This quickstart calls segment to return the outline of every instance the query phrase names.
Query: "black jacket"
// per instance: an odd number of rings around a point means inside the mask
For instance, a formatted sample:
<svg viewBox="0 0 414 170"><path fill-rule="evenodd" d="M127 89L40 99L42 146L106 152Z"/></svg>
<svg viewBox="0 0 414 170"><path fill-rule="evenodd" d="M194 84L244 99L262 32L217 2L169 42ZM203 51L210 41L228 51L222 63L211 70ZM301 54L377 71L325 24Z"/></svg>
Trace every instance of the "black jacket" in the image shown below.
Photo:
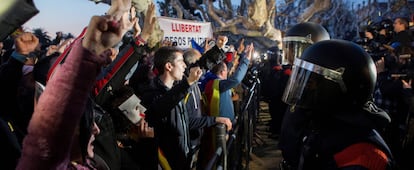
<svg viewBox="0 0 414 170"><path fill-rule="evenodd" d="M16 116L19 115L18 102L17 96L19 84L22 77L22 73L23 63L11 57L8 61L0 66L0 88L3 89L1 96L3 98L0 104L0 136L2 140L0 149L6 153L1 155L5 160L0 161L0 164L7 169L14 169L20 156L21 152L21 145L20 141L23 136L23 134L15 125Z"/></svg>
<svg viewBox="0 0 414 170"><path fill-rule="evenodd" d="M281 141L292 141L289 143L285 143L280 147L284 157L284 167L288 167L296 169L339 169L346 170L351 169L355 170L364 169L369 169L364 167L366 165L372 165L380 167L385 167L391 169L394 165L394 159L387 145L378 133L374 129L381 127L385 127L390 121L389 117L382 110L375 107L372 103L368 102L366 106L362 109L354 109L350 111L334 111L327 113L315 112L304 110L296 110L293 115L288 114L288 120L282 130L292 134L281 136ZM363 160L367 163L363 165L358 163L348 166L336 160L342 158L336 157L339 153L351 147L363 143L367 143L373 146L377 149L385 153L387 159L384 166L371 155ZM364 153L348 153L347 156L352 159L359 156L363 157Z"/></svg>
<svg viewBox="0 0 414 170"><path fill-rule="evenodd" d="M213 125L214 121L214 117L189 118L186 108L184 104L183 100L188 92L189 87L190 87L186 80L179 82L170 89L164 85L162 81L158 78L155 78L153 83L146 87L142 100L143 105L149 109L146 112L146 119L149 123L149 125L154 127L156 137L159 147L162 151L172 169L180 169L184 170L189 168L191 156L189 130Z"/></svg>

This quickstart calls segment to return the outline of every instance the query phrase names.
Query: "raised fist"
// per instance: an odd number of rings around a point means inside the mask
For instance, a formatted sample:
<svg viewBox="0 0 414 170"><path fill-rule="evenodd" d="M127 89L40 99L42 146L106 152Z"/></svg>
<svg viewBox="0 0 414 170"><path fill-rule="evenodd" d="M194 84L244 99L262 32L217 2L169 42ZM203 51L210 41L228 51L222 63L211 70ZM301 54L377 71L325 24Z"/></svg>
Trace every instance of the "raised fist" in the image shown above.
<svg viewBox="0 0 414 170"><path fill-rule="evenodd" d="M29 53L34 51L38 45L39 44L39 40L35 35L31 33L26 32L20 35L15 39L16 51L17 52L20 54L24 55L28 55Z"/></svg>

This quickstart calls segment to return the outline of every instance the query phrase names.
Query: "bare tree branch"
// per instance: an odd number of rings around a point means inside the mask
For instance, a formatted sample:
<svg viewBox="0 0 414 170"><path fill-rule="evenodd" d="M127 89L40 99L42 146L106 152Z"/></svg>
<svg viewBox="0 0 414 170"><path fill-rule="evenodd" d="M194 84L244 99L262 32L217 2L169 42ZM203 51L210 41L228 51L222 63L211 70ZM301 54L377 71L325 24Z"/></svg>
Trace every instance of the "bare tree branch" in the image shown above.
<svg viewBox="0 0 414 170"><path fill-rule="evenodd" d="M259 37L263 36L262 32L261 31L245 29L246 28L238 28L234 25L227 27L216 27L216 29L215 31L219 32L228 31L234 34L240 34L253 37Z"/></svg>
<svg viewBox="0 0 414 170"><path fill-rule="evenodd" d="M262 9L267 9L267 7L266 0L256 0L249 5L248 16L251 21L252 22L253 22L256 27L257 28L261 28L268 19L268 11Z"/></svg>
<svg viewBox="0 0 414 170"><path fill-rule="evenodd" d="M196 12L196 10L200 11L201 15L202 15L204 20L207 20L208 16L206 11L199 5L193 0L188 0L190 7L195 9Z"/></svg>
<svg viewBox="0 0 414 170"><path fill-rule="evenodd" d="M267 11L269 11L268 15L267 19L268 18L267 22L270 22L271 26L275 27L274 26L274 24L276 13L276 1L274 0L268 0L268 1Z"/></svg>
<svg viewBox="0 0 414 170"><path fill-rule="evenodd" d="M179 3L181 3L176 0L171 0L170 5L176 10L177 14L177 18L183 19L183 11L181 7L180 9Z"/></svg>
<svg viewBox="0 0 414 170"><path fill-rule="evenodd" d="M225 8L215 8L213 5L214 12L220 17L224 19L226 19L230 18L230 16L228 12Z"/></svg>
<svg viewBox="0 0 414 170"><path fill-rule="evenodd" d="M241 0L239 9L238 10L238 14L242 16L244 15L244 11L248 10L245 8L247 8L247 4L249 4L245 1L247 0Z"/></svg>
<svg viewBox="0 0 414 170"><path fill-rule="evenodd" d="M218 23L221 27L225 27L226 25L216 13L215 14L214 7L211 0L204 0L204 2L207 8L207 12L212 20L213 20Z"/></svg>
<svg viewBox="0 0 414 170"><path fill-rule="evenodd" d="M404 6L408 4L407 3L406 1L408 0L396 0L393 5L391 9L394 13L395 12L399 10Z"/></svg>
<svg viewBox="0 0 414 170"><path fill-rule="evenodd" d="M325 21L329 20L334 16L336 15L338 10L339 10L341 5L345 5L340 1L333 1L333 3L331 5L332 7L329 13L323 17L323 21ZM345 15L340 15L343 16Z"/></svg>
<svg viewBox="0 0 414 170"><path fill-rule="evenodd" d="M228 14L228 16L233 16L234 13L232 5L231 0L224 0L224 3L227 9L226 11Z"/></svg>
<svg viewBox="0 0 414 170"><path fill-rule="evenodd" d="M242 16L238 16L234 18L225 22L226 26L227 27L235 25L243 22L244 21Z"/></svg>
<svg viewBox="0 0 414 170"><path fill-rule="evenodd" d="M329 8L331 4L331 0L315 0L310 6L305 9L303 13L299 18L299 22L306 22L316 13L325 10Z"/></svg>
<svg viewBox="0 0 414 170"><path fill-rule="evenodd" d="M171 3L170 3L173 8L177 11L177 18L181 18L181 19L183 18L193 20L198 20L198 18L189 12L189 10L184 8L184 7L179 0L171 0ZM194 3L194 0L193 1Z"/></svg>
<svg viewBox="0 0 414 170"><path fill-rule="evenodd" d="M281 44L282 36L281 32L278 28L277 30L274 25L275 11L276 6L274 5L276 4L275 0L269 0L268 3L269 4L267 7L268 11L269 11L263 32L263 35L274 41L276 41Z"/></svg>

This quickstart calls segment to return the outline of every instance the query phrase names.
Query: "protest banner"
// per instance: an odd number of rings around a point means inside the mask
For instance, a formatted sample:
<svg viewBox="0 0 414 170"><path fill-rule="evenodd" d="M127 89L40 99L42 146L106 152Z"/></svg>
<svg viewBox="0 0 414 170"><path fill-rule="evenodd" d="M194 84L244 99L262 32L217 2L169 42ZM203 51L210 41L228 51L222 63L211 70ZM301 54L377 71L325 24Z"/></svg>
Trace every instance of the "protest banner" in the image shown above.
<svg viewBox="0 0 414 170"><path fill-rule="evenodd" d="M160 27L164 32L164 40L168 40L176 43L178 47L183 48L190 48L191 44L191 38L198 44L203 44L206 38L213 38L213 31L210 22L201 22L190 20L186 20L174 18L164 17L158 17L158 20Z"/></svg>

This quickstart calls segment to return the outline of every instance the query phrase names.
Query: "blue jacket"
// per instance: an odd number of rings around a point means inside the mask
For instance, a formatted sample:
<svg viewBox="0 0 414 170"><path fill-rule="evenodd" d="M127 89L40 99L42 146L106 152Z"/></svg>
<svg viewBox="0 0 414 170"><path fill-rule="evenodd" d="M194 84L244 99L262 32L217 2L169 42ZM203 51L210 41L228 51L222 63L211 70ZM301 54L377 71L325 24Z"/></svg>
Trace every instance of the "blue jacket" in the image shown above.
<svg viewBox="0 0 414 170"><path fill-rule="evenodd" d="M232 94L231 89L235 87L239 84L240 84L246 74L248 68L249 62L249 60L243 56L242 57L241 55L239 64L235 72L229 77L225 80L219 80L220 101L219 108L219 116L224 117L230 118L233 122L235 117L234 111L234 108L232 98L231 100ZM202 91L209 90L211 90L207 88L213 88L212 87L207 87L206 84L210 81L217 79L217 76L212 73L213 72L208 72L203 80L201 80L200 88Z"/></svg>

